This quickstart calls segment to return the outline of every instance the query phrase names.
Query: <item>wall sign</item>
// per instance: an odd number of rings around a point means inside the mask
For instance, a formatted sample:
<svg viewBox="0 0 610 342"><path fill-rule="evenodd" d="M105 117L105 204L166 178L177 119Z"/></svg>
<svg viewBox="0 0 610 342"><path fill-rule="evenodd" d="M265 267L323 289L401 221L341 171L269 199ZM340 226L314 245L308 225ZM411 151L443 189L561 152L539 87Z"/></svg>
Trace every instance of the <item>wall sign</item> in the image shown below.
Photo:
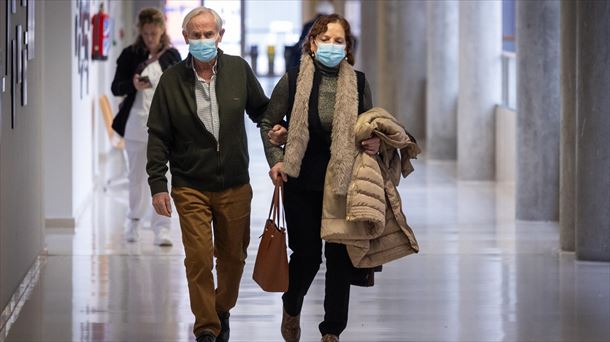
<svg viewBox="0 0 610 342"><path fill-rule="evenodd" d="M26 24L27 30L27 35L26 39L27 43L27 52L28 60L32 60L35 56L35 0L23 0L26 1L27 15L27 20Z"/></svg>
<svg viewBox="0 0 610 342"><path fill-rule="evenodd" d="M91 27L90 10L91 0L77 0L76 3L78 13L75 18L75 25L74 29L75 37L75 54L77 58L77 70L80 77L80 98L82 99L85 93L89 94L89 54L90 48L89 43L89 39Z"/></svg>
<svg viewBox="0 0 610 342"><path fill-rule="evenodd" d="M2 81L3 85L2 88L2 92L5 92L7 87L6 82L6 78L8 77L10 68L9 65L10 55L10 30L11 8L10 1L5 1L5 9L4 13L5 15L4 40L3 44L4 48L4 54L3 58L4 70L0 70L0 72L2 75Z"/></svg>
<svg viewBox="0 0 610 342"><path fill-rule="evenodd" d="M35 57L34 45L35 17L35 0L8 0L3 2L0 8L0 16L3 20L3 33L0 39L0 121L3 117L1 110L2 106L3 94L8 93L10 97L10 116L11 128L15 129L17 125L18 119L16 111L18 101L21 107L27 106L28 102L28 61Z"/></svg>

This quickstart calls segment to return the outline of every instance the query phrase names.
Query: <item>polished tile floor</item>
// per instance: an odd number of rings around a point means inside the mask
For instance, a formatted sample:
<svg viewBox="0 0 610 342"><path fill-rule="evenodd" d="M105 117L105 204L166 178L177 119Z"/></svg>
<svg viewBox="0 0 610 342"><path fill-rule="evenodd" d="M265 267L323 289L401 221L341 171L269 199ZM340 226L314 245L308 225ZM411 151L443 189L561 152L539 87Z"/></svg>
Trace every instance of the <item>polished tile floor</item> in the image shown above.
<svg viewBox="0 0 610 342"><path fill-rule="evenodd" d="M407 217L420 242L421 253L387 264L377 278L374 288L353 287L348 328L340 338L345 341L610 341L610 264L604 263L576 262L573 255L558 251L558 225L554 223L530 223L514 221L514 186L510 184L456 181L455 163L419 160L415 164L416 171L399 185ZM172 233L175 245L169 249L152 246L152 231L144 231L138 244L126 244L121 239L121 227L126 211L126 188L112 187L106 192L99 190L75 232L54 232L47 236L48 253L37 282L5 341L194 341L191 332L193 319L189 305L178 222L174 216ZM231 316L231 341L280 341L281 295L262 292L251 279L258 238L268 209L272 189L256 128L252 124L249 128L253 190L252 238L239 301ZM302 315L302 341L319 341L317 325L322 317L323 284L324 274L322 269L308 294Z"/></svg>

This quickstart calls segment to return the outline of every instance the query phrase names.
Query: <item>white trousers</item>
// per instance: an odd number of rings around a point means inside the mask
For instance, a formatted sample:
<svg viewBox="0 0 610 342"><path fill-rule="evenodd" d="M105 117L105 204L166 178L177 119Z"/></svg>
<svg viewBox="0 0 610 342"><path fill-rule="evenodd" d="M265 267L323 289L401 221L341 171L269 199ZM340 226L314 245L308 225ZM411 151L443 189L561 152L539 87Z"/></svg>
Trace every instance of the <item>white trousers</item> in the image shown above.
<svg viewBox="0 0 610 342"><path fill-rule="evenodd" d="M156 234L165 229L169 229L171 225L171 219L165 216L159 215L155 212L152 206L152 199L148 182L148 176L146 171L147 155L147 143L134 140L125 140L125 146L128 158L129 204L127 219L136 220L150 219L152 229Z"/></svg>

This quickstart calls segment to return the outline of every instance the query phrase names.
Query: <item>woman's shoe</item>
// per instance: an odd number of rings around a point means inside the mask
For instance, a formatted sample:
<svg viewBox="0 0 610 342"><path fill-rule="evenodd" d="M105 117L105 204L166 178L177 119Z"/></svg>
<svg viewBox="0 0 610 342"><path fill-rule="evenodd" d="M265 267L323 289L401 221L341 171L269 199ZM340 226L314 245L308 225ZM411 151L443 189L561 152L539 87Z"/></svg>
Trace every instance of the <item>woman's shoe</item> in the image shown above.
<svg viewBox="0 0 610 342"><path fill-rule="evenodd" d="M131 243L137 242L139 238L139 235L140 223L138 219L127 219L124 229L124 237L126 241L126 242Z"/></svg>
<svg viewBox="0 0 610 342"><path fill-rule="evenodd" d="M322 337L321 342L339 342L339 337L335 335L330 334L326 334Z"/></svg>
<svg viewBox="0 0 610 342"><path fill-rule="evenodd" d="M165 247L171 247L173 244L170 236L169 229L165 228L161 229L155 233L154 243L156 246Z"/></svg>
<svg viewBox="0 0 610 342"><path fill-rule="evenodd" d="M295 316L290 316L283 308L283 314L281 326L281 333L286 342L298 342L300 339L301 330L300 327L300 314Z"/></svg>

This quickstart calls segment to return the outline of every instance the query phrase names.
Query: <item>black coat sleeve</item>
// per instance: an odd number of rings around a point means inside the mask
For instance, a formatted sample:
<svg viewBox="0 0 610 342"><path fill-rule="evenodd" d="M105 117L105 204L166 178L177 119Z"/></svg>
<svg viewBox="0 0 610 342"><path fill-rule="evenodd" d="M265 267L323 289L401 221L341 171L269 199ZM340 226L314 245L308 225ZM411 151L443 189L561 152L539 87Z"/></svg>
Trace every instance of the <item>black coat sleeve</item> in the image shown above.
<svg viewBox="0 0 610 342"><path fill-rule="evenodd" d="M135 67L133 61L134 57L130 50L131 50L131 47L128 47L123 50L121 54L117 60L117 66L113 81L111 86L111 90L114 96L123 96L131 94L137 91L133 84L132 80L135 72Z"/></svg>
<svg viewBox="0 0 610 342"><path fill-rule="evenodd" d="M164 71L168 68L178 63L182 60L180 54L177 49L173 48L170 48L160 57L159 62L163 71Z"/></svg>

